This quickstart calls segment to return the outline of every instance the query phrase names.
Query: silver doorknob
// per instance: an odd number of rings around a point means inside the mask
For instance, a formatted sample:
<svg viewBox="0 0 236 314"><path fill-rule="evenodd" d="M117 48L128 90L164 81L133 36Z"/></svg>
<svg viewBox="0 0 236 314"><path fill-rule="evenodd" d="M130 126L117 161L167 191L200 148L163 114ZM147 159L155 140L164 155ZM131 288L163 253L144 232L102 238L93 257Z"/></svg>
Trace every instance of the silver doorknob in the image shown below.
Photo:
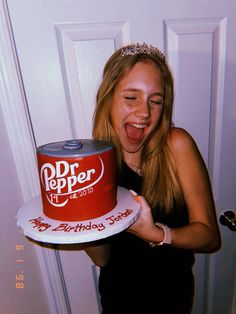
<svg viewBox="0 0 236 314"><path fill-rule="evenodd" d="M227 226L230 230L235 231L236 231L236 216L234 212L230 210L229 210L222 212L220 216L219 220L222 225Z"/></svg>

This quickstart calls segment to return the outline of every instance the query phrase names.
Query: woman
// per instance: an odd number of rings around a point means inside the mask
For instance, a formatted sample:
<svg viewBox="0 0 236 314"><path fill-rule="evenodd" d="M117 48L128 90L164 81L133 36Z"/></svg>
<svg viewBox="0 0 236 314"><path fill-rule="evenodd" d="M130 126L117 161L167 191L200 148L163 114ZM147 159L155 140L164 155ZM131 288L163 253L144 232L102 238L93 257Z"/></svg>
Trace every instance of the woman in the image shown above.
<svg viewBox="0 0 236 314"><path fill-rule="evenodd" d="M103 314L139 313L182 314L191 313L194 291L192 268L194 261L194 252L213 252L220 248L220 236L216 219L214 203L208 174L202 158L194 141L187 131L173 126L172 121L173 91L173 79L164 56L158 49L152 46L135 44L127 46L115 52L105 65L103 79L97 94L97 104L95 110L93 136L96 139L112 141L117 148L119 180L118 184L139 194L133 198L141 204L141 214L135 223L126 230L109 238L103 243L87 250L87 252L96 264L101 266L99 285Z"/></svg>

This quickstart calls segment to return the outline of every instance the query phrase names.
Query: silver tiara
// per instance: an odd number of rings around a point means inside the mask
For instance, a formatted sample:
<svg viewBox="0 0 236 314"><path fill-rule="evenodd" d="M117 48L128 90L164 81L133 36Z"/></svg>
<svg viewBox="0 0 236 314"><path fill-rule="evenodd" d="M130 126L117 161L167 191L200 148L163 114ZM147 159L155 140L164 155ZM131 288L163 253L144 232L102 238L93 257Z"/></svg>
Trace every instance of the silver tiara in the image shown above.
<svg viewBox="0 0 236 314"><path fill-rule="evenodd" d="M121 56L125 56L141 54L155 55L161 59L163 61L165 61L165 57L164 55L158 48L151 45L147 45L146 43L141 44L137 43L138 44L132 44L121 49Z"/></svg>

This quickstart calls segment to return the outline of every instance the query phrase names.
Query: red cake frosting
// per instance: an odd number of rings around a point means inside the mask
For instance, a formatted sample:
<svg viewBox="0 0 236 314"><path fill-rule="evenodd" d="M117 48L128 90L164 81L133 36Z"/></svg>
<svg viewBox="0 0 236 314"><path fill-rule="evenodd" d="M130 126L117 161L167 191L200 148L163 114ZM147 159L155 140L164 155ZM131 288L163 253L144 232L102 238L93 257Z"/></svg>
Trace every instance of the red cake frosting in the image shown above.
<svg viewBox="0 0 236 314"><path fill-rule="evenodd" d="M116 181L116 150L110 143L86 139L80 140L71 140L52 143L41 146L37 149L37 153L39 174L43 207L44 214L50 218L63 221L82 221L96 218L102 216L112 210L116 205L117 190Z"/></svg>

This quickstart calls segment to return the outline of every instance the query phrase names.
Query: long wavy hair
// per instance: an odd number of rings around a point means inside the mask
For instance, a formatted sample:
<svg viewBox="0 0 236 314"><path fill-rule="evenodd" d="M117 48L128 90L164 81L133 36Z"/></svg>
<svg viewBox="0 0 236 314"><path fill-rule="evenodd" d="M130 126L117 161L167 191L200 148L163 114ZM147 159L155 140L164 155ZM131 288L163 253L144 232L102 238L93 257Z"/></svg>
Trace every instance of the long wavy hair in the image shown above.
<svg viewBox="0 0 236 314"><path fill-rule="evenodd" d="M118 136L115 131L110 117L113 93L117 85L124 75L133 68L133 66L139 62L153 62L160 71L162 78L164 90L164 102L162 115L160 120L150 135L146 140L142 148L141 156L142 182L141 193L146 199L152 208L158 207L164 214L168 214L173 208L174 204L181 208L183 204L183 197L182 192L177 175L174 161L169 144L171 140L170 131L172 125L172 113L174 92L172 75L165 59L157 54L152 54L142 53L131 55L122 55L122 47L110 57L104 68L103 78L97 93L96 102L96 106L93 119L93 139L106 140L112 142L115 146L117 150L118 170L122 159L122 152Z"/></svg>

